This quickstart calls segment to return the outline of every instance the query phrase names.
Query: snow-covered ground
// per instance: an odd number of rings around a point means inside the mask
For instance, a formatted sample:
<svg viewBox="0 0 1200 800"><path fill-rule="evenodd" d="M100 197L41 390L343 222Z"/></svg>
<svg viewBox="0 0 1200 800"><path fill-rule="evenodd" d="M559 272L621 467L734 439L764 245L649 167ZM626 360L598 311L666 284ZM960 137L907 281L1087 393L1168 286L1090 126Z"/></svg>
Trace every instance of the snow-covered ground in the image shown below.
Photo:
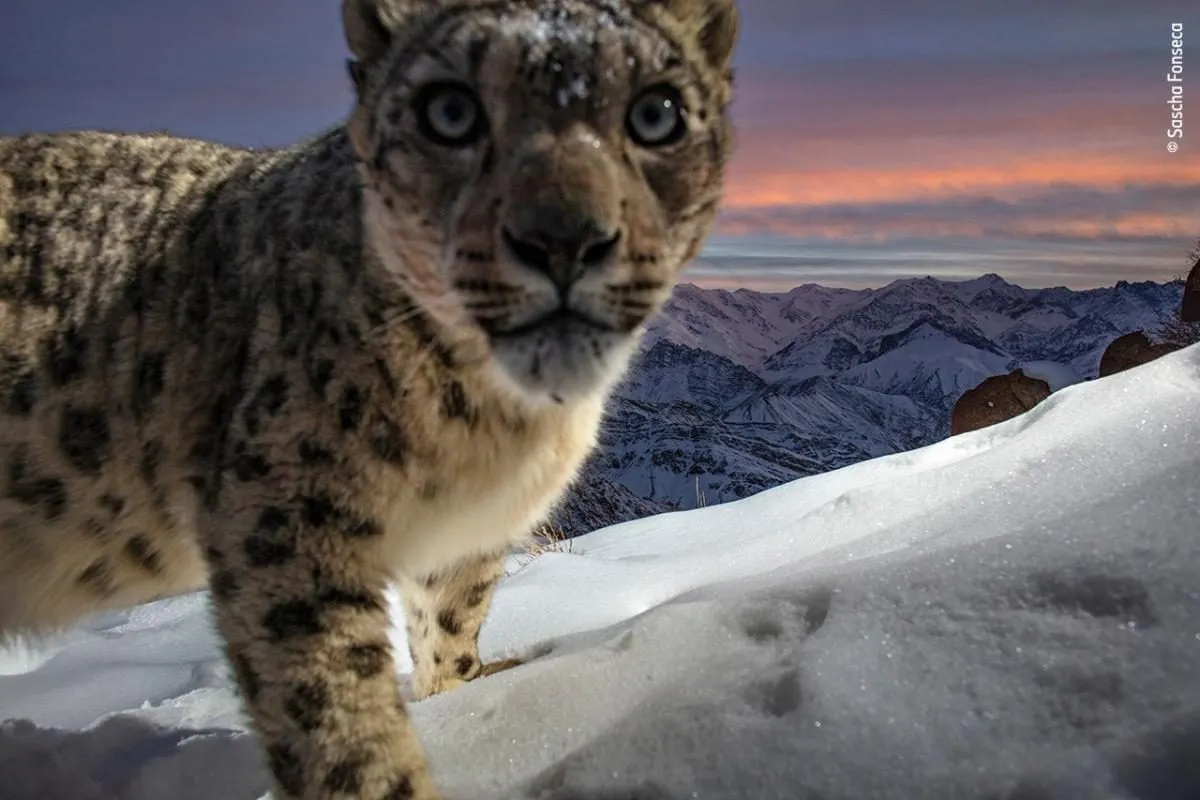
<svg viewBox="0 0 1200 800"><path fill-rule="evenodd" d="M533 661L412 708L443 786L454 800L532 797L562 800L972 798L995 800L1180 800L1200 794L1200 345L1126 373L1064 388L1024 417L924 448L797 481L736 503L637 521L597 532L515 570L502 587L483 637L484 656L524 655ZM194 595L102 617L34 652L0 654L0 717L21 719L0 729L0 795L7 800L254 800L267 786L256 747L245 728L207 617L205 596Z"/></svg>

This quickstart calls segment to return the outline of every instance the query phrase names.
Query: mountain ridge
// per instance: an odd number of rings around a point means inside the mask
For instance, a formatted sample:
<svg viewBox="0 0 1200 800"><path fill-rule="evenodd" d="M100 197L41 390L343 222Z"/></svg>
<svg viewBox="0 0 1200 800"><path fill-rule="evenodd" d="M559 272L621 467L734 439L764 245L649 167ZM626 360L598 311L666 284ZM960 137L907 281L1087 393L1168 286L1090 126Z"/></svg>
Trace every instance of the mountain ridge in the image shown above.
<svg viewBox="0 0 1200 800"><path fill-rule="evenodd" d="M1113 286L1082 290L1059 287L1028 289L991 272L962 282L928 277L900 279L879 288L855 290L807 284L782 292L710 289L683 282L648 331L637 357L617 392L602 430L600 446L552 521L570 535L654 513L737 499L794 479L938 441L949 434L950 411L959 396L988 377L1034 362L1060 364L1082 379L1095 378L1104 347L1121 334L1160 327L1180 306L1184 282L1120 281Z"/></svg>

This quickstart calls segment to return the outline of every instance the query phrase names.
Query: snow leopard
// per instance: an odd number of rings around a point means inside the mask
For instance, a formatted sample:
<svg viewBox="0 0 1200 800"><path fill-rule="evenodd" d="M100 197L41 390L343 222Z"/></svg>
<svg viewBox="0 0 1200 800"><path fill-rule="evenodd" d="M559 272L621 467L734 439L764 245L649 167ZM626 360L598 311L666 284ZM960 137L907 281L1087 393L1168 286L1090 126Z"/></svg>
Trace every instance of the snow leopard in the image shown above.
<svg viewBox="0 0 1200 800"><path fill-rule="evenodd" d="M335 126L293 146L249 149L171 134L76 130L16 135L0 140L0 637L45 636L93 614L194 591L208 591L216 629L278 800L441 798L407 705L521 662L482 663L477 641L508 554L560 502L596 445L601 420L642 339L715 224L732 147L733 58L740 20L733 0L343 0L340 13L353 103ZM413 667L410 697L404 695L389 634L390 591L402 605Z"/></svg>

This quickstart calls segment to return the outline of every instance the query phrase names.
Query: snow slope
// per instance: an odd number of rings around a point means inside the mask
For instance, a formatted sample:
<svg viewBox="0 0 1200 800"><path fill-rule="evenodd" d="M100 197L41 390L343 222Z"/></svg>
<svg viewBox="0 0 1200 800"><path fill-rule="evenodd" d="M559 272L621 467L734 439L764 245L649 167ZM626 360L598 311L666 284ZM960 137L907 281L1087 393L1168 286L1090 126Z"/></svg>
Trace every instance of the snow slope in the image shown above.
<svg viewBox="0 0 1200 800"><path fill-rule="evenodd" d="M991 428L780 486L739 502L630 522L575 539L569 553L552 553L514 571L502 585L482 642L486 656L528 655L530 663L412 707L436 768L452 800L534 797L560 800L974 798L981 800L1178 800L1200 797L1200 582L1200 344L1120 375L1066 387L1028 414ZM38 651L0 655L0 717L28 720L0 728L0 795L7 800L254 800L266 785L253 740L247 736L206 616L205 595L191 595L96 619Z"/></svg>

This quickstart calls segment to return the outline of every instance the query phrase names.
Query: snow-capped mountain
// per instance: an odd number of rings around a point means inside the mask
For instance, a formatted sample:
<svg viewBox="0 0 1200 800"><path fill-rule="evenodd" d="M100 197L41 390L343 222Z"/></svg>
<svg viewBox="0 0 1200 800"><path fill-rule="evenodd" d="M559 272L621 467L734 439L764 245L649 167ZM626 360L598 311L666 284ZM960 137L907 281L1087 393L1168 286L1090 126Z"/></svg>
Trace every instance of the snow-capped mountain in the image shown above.
<svg viewBox="0 0 1200 800"><path fill-rule="evenodd" d="M1180 305L1183 283L1125 282L1095 290L1026 289L991 274L959 283L926 278L900 280L879 289L853 290L804 285L785 293L717 290L682 284L650 332L604 426L601 448L556 519L571 535L659 511L730 501L805 476L934 442L948 435L950 410L960 395L986 378L1031 362L1055 362L1086 380L1095 377L1103 348L1122 333L1159 327Z"/></svg>

